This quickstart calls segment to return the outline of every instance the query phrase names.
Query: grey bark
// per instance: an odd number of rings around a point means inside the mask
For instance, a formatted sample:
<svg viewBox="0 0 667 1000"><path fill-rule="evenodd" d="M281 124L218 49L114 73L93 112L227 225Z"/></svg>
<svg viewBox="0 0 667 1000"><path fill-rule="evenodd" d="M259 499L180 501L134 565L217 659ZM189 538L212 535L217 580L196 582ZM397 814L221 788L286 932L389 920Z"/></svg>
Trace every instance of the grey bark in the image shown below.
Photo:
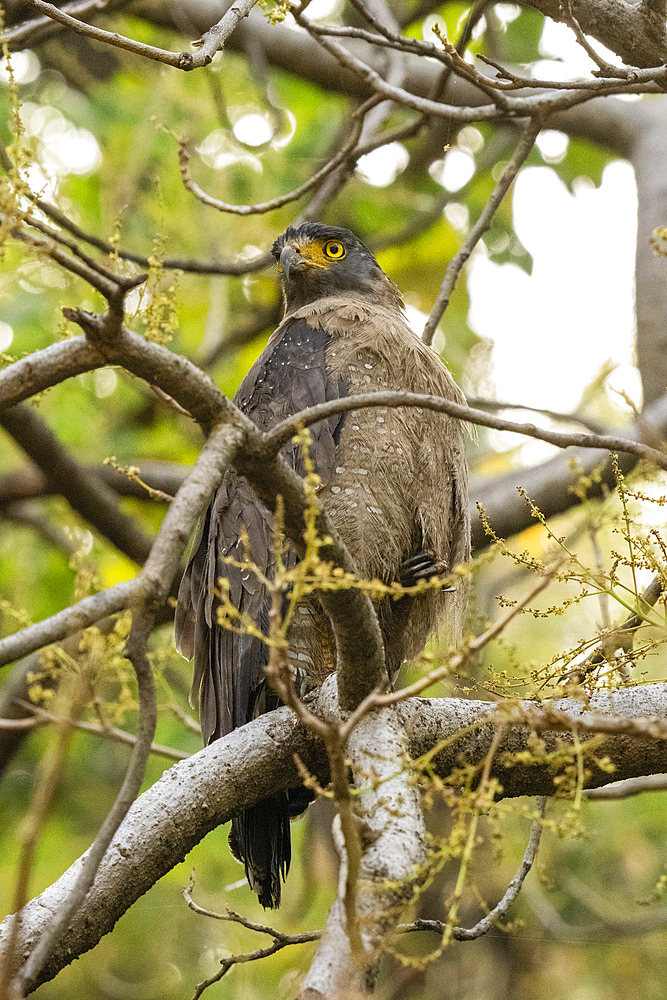
<svg viewBox="0 0 667 1000"><path fill-rule="evenodd" d="M659 66L667 62L667 6L659 0L649 3L636 0L573 0L571 8L584 33L598 40L609 49L619 55L628 66L648 67ZM527 4L554 20L569 23L570 15L567 5L558 0L524 0Z"/></svg>
<svg viewBox="0 0 667 1000"><path fill-rule="evenodd" d="M76 957L93 947L131 905L191 850L207 832L273 791L298 783L293 756L295 751L322 783L328 779L324 749L297 724L294 715L285 707L259 718L171 768L134 803L113 841L89 893L43 971L40 982L49 980ZM406 730L409 755L416 757L460 732L460 737L443 748L436 759L437 772L443 776L451 772L463 751L469 763L479 763L487 752L493 733L492 723L468 734L462 730L485 717L493 717L494 704L458 699L412 699L397 707L397 715ZM603 751L616 765L612 775L591 767L588 788L624 778L667 771L667 740L618 734L606 738ZM647 716L667 721L667 690L664 685L648 685L595 695L588 709L624 720ZM26 906L23 915L19 955L25 957L70 891L83 861L79 859L60 879ZM501 768L505 795L553 794L553 777L545 766ZM530 729L515 725L508 730L495 758L526 748ZM323 688L316 703L329 715L335 702L335 682L332 677ZM586 718L584 705L567 699L554 705L572 715ZM0 927L0 950L6 944L9 918ZM542 735L549 742L568 737L548 732Z"/></svg>
<svg viewBox="0 0 667 1000"><path fill-rule="evenodd" d="M642 104L637 115L635 134L630 157L635 173L638 192L638 220L636 270L637 357L643 385L644 405L649 405L667 391L667 258L656 253L650 241L655 228L667 226L667 118L664 98Z"/></svg>
<svg viewBox="0 0 667 1000"><path fill-rule="evenodd" d="M327 918L323 936L302 985L302 997L307 997L309 989L332 999L344 997L349 992L363 994L369 968L375 967L382 943L395 926L426 875L425 829L418 788L409 778L408 769L396 770L406 751L406 736L400 711L386 709L362 720L350 737L346 755L351 759L355 786L360 793L355 806L364 851L361 862L357 887L357 911L365 956L362 964L353 955L344 912L342 885ZM341 850L341 877L346 871L345 855Z"/></svg>

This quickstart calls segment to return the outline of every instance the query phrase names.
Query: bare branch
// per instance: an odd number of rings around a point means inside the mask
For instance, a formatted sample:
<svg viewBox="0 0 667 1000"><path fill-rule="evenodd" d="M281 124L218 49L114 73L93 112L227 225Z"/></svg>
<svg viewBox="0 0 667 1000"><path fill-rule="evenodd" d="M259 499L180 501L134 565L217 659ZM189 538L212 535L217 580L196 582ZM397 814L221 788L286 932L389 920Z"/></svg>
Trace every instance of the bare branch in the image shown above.
<svg viewBox="0 0 667 1000"><path fill-rule="evenodd" d="M152 544L133 519L120 510L115 493L98 478L89 474L62 444L34 408L20 404L0 413L0 425L11 435L42 471L52 491L65 497L76 512L136 563L144 563Z"/></svg>
<svg viewBox="0 0 667 1000"><path fill-rule="evenodd" d="M246 17L258 0L236 0L217 24L210 28L199 42L192 44L199 47L197 55L187 52L174 53L94 26L72 16L60 8L43 0L25 0L47 17L89 38L184 71L188 71L208 65L216 53L222 49L227 39L242 18Z"/></svg>
<svg viewBox="0 0 667 1000"><path fill-rule="evenodd" d="M192 69L208 65L216 53L222 50L227 40L242 19L246 18L258 0L235 0L220 20L207 31L202 38L193 44L199 51L192 59Z"/></svg>
<svg viewBox="0 0 667 1000"><path fill-rule="evenodd" d="M486 398L467 396L468 405L474 408L491 411L508 410L525 410L541 414L559 422L579 424L594 434L604 434L604 429L602 425L585 415L574 412L570 413L543 408L523 403L509 402Z"/></svg>
<svg viewBox="0 0 667 1000"><path fill-rule="evenodd" d="M667 469L667 454L649 446L629 439L608 435L586 434L578 432L563 432L539 428L534 425L506 420L440 397L390 390L351 396L316 405L300 412L276 425L265 437L266 450L277 451L288 442L300 426L309 426L334 414L371 406L398 406L423 407L442 412L467 422L500 430L513 432L546 441L559 447L589 447L602 450L626 452L652 461L660 468Z"/></svg>
<svg viewBox="0 0 667 1000"><path fill-rule="evenodd" d="M29 21L20 23L14 27L5 30L4 36L10 52L19 50L42 41L61 31L63 26L47 16L42 16ZM89 13L97 13L106 9L116 10L128 4L131 0L75 0L75 2L64 4L61 9L72 15L85 15Z"/></svg>
<svg viewBox="0 0 667 1000"><path fill-rule="evenodd" d="M237 923L242 926L260 933L267 934L273 938L273 944L264 949L257 949L249 953L232 955L228 958L221 960L219 972L198 985L192 1000L197 1000L208 987L221 980L234 965L259 960L273 954L287 946L311 942L317 940L321 937L322 932L318 930L296 934L286 934L265 925L254 923L241 915L229 910L224 913L218 913L202 907L195 903L192 897L192 890L194 886L194 872L192 873L189 886L183 889L183 895L190 909L197 914L213 919Z"/></svg>
<svg viewBox="0 0 667 1000"><path fill-rule="evenodd" d="M0 728L31 728L37 725L54 724L69 727L76 730L109 739L116 742L131 746L136 744L136 736L110 724L106 725L79 720L57 715L31 703L25 702L19 702L31 715L21 719L0 719ZM150 753L172 761L186 760L190 755L180 750L159 744L151 743Z"/></svg>
<svg viewBox="0 0 667 1000"><path fill-rule="evenodd" d="M502 898L494 908L472 928L454 927L451 935L455 940L462 941L474 940L486 934L507 912L516 899L533 864L539 847L542 829L542 820L546 805L546 797L538 797L539 817L534 821L521 864L510 882L506 891ZM439 920L419 919L408 925L399 925L398 931L433 930L440 934L444 933L446 926L444 922Z"/></svg>
<svg viewBox="0 0 667 1000"><path fill-rule="evenodd" d="M355 56L351 51L329 37L295 10L295 18L298 23L316 37L317 41L346 69L351 71L377 93L404 106L434 117L463 122L505 119L508 115L514 118L532 116L545 117L555 112L567 110L589 99L593 94L600 96L616 92L619 88L619 81L615 79L609 82L597 81L598 86L594 90L580 89L562 92L541 91L532 95L507 97L492 89L493 103L476 107L447 104L421 97L401 87L396 87L385 80L372 66ZM635 84L624 84L622 89L634 92L654 92L655 86L652 78L649 83Z"/></svg>
<svg viewBox="0 0 667 1000"><path fill-rule="evenodd" d="M448 265L437 297L423 331L422 337L426 344L431 344L437 327L449 303L450 297L461 269L484 233L489 229L494 215L501 202L533 147L536 137L542 126L539 118L528 122L512 156L495 186L476 222L472 227L463 245L457 252Z"/></svg>
<svg viewBox="0 0 667 1000"><path fill-rule="evenodd" d="M571 454L558 455L536 466L514 470L494 478L471 483L470 496L482 503L487 519L500 537L507 537L535 523L531 510L523 496L528 495L535 506L548 518L567 510L581 502L574 489L581 475L592 478L586 494L591 498L603 496L608 489L616 490L617 478L613 462L604 458L596 448L578 449ZM649 406L635 423L626 430L626 437L637 440L643 439L658 443L667 437L667 393ZM472 527L473 547L481 549L489 543L481 520L473 518ZM618 466L624 475L629 474L637 465L637 456L619 451ZM520 485L522 493L517 492Z"/></svg>
<svg viewBox="0 0 667 1000"><path fill-rule="evenodd" d="M102 618L120 611L129 606L134 598L139 586L136 578L116 585L104 591L86 598L38 623L24 628L12 635L0 640L0 667L37 650L94 624Z"/></svg>
<svg viewBox="0 0 667 1000"><path fill-rule="evenodd" d="M0 372L0 410L8 408L73 376L102 367L106 364L105 359L85 337L77 336L51 345L9 365Z"/></svg>
<svg viewBox="0 0 667 1000"><path fill-rule="evenodd" d="M667 790L667 774L655 774L613 782L606 786L586 791L585 798L593 801L608 800L614 800L631 797L646 792Z"/></svg>
<svg viewBox="0 0 667 1000"><path fill-rule="evenodd" d="M577 0L576 7L577 22L582 31L596 39L620 56L628 66L648 67L661 65L667 62L667 37L664 14L660 15L647 4L634 5L621 3L601 4L591 0ZM558 0L528 0L529 5L556 21L571 23L570 5Z"/></svg>
<svg viewBox="0 0 667 1000"><path fill-rule="evenodd" d="M9 231L13 237L31 246L36 252L44 254L58 263L66 270L85 280L110 303L118 304L122 299L125 292L138 283L136 277L128 278L111 274L107 269L95 262L80 251L71 255L64 250L61 244L63 241L53 237L43 238L34 234L27 227L9 222ZM0 214L0 221L10 221Z"/></svg>
<svg viewBox="0 0 667 1000"><path fill-rule="evenodd" d="M185 143L180 143L179 164L184 186L204 204L223 213L245 216L270 212L300 198L321 183L341 165L347 161L356 162L357 157L362 154L353 153L363 127L364 116L374 102L372 98L353 113L353 128L350 136L338 153L303 183L289 193L264 202L247 205L235 205L224 202L208 194L191 178L189 166L189 155Z"/></svg>

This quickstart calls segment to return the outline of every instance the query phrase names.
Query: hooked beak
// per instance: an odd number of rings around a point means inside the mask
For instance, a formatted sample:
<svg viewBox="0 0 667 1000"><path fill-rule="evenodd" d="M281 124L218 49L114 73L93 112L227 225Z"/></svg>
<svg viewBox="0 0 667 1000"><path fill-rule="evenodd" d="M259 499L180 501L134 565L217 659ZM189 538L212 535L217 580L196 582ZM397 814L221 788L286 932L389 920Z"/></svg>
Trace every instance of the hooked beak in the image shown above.
<svg viewBox="0 0 667 1000"><path fill-rule="evenodd" d="M303 270L308 264L297 251L290 245L285 245L281 251L280 256L280 267L286 281L289 281L290 273Z"/></svg>

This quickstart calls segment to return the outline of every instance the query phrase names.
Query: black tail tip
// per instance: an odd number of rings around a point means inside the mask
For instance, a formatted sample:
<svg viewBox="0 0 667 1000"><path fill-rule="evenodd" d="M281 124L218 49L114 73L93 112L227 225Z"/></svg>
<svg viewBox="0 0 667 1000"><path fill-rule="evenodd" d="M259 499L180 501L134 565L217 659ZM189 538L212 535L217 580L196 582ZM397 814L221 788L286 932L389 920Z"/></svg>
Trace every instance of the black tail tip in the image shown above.
<svg viewBox="0 0 667 1000"><path fill-rule="evenodd" d="M288 800L285 792L263 801L243 812L233 820L229 838L230 849L235 858L244 864L246 877L251 888L257 894L260 904L266 909L278 909L281 901L281 881L285 880L290 866L291 853Z"/></svg>

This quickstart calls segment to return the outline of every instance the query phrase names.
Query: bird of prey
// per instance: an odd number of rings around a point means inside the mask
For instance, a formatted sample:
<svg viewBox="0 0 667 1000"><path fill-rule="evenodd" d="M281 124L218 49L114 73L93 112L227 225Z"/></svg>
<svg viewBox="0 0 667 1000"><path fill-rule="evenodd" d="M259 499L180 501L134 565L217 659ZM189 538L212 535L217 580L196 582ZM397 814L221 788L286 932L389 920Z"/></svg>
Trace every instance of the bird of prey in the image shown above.
<svg viewBox="0 0 667 1000"><path fill-rule="evenodd" d="M309 406L347 396L388 389L427 393L466 402L440 358L416 336L406 322L400 293L362 242L347 229L310 222L286 230L271 247L282 279L286 315L237 391L234 402L264 431ZM460 421L424 408L378 407L357 409L322 420L311 428L311 457L319 477L318 498L353 557L360 578L407 584L449 571L469 558L467 475ZM243 563L248 546L253 563L270 578L275 560L271 514L258 500L243 476L227 471L206 514L199 540L181 584L176 615L176 641L182 653L194 662L193 694L199 697L203 740L209 744L279 703L264 679L269 650L259 637L226 630L217 623L218 580L226 578L228 595L234 606L252 618L266 635L270 598L255 574L225 562L226 556ZM304 790L273 795L233 820L230 843L263 907L277 908L290 861L289 818L304 809ZM391 677L403 660L417 654L441 621L455 632L465 586L452 593L445 589L376 602ZM335 642L329 621L315 598L301 604L289 636L291 664L312 683L320 683L335 667ZM300 449L289 443L281 456L303 476L304 464Z"/></svg>

